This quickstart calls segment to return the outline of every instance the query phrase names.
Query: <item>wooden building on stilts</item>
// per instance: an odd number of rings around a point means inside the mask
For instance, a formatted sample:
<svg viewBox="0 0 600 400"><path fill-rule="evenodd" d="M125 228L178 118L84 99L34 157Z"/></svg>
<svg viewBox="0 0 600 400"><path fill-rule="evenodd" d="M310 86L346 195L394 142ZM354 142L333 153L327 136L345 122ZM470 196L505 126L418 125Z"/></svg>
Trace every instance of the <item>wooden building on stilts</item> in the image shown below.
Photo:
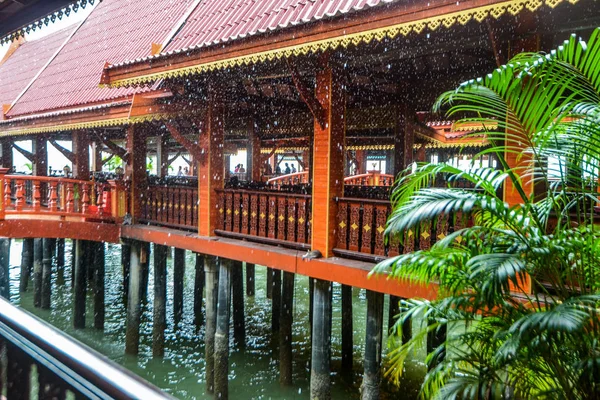
<svg viewBox="0 0 600 400"><path fill-rule="evenodd" d="M127 298L126 353L137 354L140 340L140 304L147 290L150 247L153 243L154 275L153 355L163 355L166 312L165 272L168 247L175 247L174 317L180 319L183 306L184 251L197 252L195 303L196 323L206 325L206 389L223 399L228 398L229 313L243 297L242 272L245 263L246 293L253 296L254 265L269 267L274 328L280 332L280 381L285 385L292 383L292 306L295 274L311 279L312 332L311 399L330 399L332 281L342 284L343 319L343 364L352 369L352 287L367 289L368 313L362 399L379 398L384 296L390 295L390 313L397 314L399 298L434 298L436 282L423 286L367 276L374 263L394 255L425 249L467 221L449 216L404 234L403 240L385 240L384 231L391 208L389 193L397 175L418 161L448 162L462 169L474 164L496 166L492 156L474 158L487 144L482 126L456 123L428 112L439 94L505 63L517 52L550 50L564 39L564 31L585 35L600 22L600 11L593 0L486 0L411 2L391 0L184 0L180 1L102 0L82 22L32 42L16 37L0 64L0 130L1 155L0 236L26 239L22 285L26 288L30 270L43 307L51 294L35 279L49 279L44 264L54 240L75 239L74 326L85 326L85 280L94 279L95 327L103 329L103 247L100 242L122 243L124 288ZM53 146L70 161L63 170L48 170L47 146ZM30 175L13 172L13 150L22 154L33 164ZM234 333L243 339L243 308L241 317L234 315ZM169 169L175 159L185 160L187 175ZM504 200L514 203L515 195L507 186ZM24 141L32 141L31 152L18 144ZM467 182L439 182L435 185L463 185Z"/></svg>

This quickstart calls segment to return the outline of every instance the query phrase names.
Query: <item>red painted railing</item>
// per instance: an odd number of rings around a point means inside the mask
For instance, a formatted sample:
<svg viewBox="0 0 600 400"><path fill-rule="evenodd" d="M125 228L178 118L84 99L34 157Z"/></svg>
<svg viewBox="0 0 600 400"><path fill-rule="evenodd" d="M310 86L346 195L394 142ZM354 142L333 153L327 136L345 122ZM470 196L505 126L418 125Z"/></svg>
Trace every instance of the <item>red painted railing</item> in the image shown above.
<svg viewBox="0 0 600 400"><path fill-rule="evenodd" d="M373 200L353 198L339 198L338 202L337 231L337 243L334 252L342 256L363 258L361 257L371 258L378 257L382 258L394 256L403 253L409 253L419 249L428 249L435 241L445 237L449 232L465 227L468 221L461 215L455 215L451 217L447 215L441 217L434 223L425 223L417 229L404 232L403 245L400 244L399 238L391 238L386 244L384 234L388 217L391 213L391 205L389 201Z"/></svg>
<svg viewBox="0 0 600 400"><path fill-rule="evenodd" d="M5 215L10 216L33 214L53 215L59 217L77 217L85 219L104 220L114 221L117 215L123 216L123 209L118 213L114 212L112 188L117 186L112 184L56 177L14 175L0 175L3 182L1 201Z"/></svg>
<svg viewBox="0 0 600 400"><path fill-rule="evenodd" d="M219 217L217 221L217 234L221 235L247 239L253 241L275 244L296 248L308 248L310 241L311 207L311 195L282 193L269 191L252 191L236 189L226 189L218 191L219 199Z"/></svg>
<svg viewBox="0 0 600 400"><path fill-rule="evenodd" d="M368 186L392 186L394 182L394 176L389 174L383 174L378 171L369 171L368 173L346 177L343 182L347 185Z"/></svg>
<svg viewBox="0 0 600 400"><path fill-rule="evenodd" d="M283 175L272 178L267 181L268 185L276 189L277 189L284 185L288 185L303 184L308 183L309 174L307 170L302 172L298 172L290 174Z"/></svg>
<svg viewBox="0 0 600 400"><path fill-rule="evenodd" d="M142 200L142 211L141 222L171 227L196 230L198 229L198 187L172 185L162 184L150 185Z"/></svg>

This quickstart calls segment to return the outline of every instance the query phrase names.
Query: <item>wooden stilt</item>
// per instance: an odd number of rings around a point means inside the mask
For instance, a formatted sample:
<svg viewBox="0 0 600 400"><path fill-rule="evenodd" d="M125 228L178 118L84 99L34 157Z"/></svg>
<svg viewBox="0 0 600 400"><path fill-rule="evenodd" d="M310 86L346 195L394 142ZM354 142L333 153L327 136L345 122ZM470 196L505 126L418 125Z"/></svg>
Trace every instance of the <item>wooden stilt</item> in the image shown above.
<svg viewBox="0 0 600 400"><path fill-rule="evenodd" d="M217 323L215 337L214 359L215 359L214 384L215 398L226 400L228 399L229 343L229 325L231 300L230 291L232 264L232 260L222 260L220 267L218 292Z"/></svg>
<svg viewBox="0 0 600 400"><path fill-rule="evenodd" d="M151 253L151 244L148 242L143 242L142 245L141 264L142 272L140 286L140 299L143 304L146 304L148 299L149 272L150 259Z"/></svg>
<svg viewBox="0 0 600 400"><path fill-rule="evenodd" d="M392 333L392 329L395 323L400 312L400 308L399 304L400 298L396 296L390 295L389 298L389 305L388 328L388 332Z"/></svg>
<svg viewBox="0 0 600 400"><path fill-rule="evenodd" d="M341 289L342 299L342 345L342 370L346 375L351 375L353 364L353 324L352 287L347 285L342 285Z"/></svg>
<svg viewBox="0 0 600 400"><path fill-rule="evenodd" d="M194 321L196 328L200 328L203 323L204 319L202 308L204 287L205 283L205 275L204 264L205 260L203 254L196 254L195 278L194 283Z"/></svg>
<svg viewBox="0 0 600 400"><path fill-rule="evenodd" d="M217 302L218 280L217 269L221 261L217 257L211 256L206 256L205 261L206 304L206 318L205 341L206 378L206 389L207 393L214 393L214 365L215 367L214 353L216 326Z"/></svg>
<svg viewBox="0 0 600 400"><path fill-rule="evenodd" d="M246 263L246 296L251 297L255 295L255 264L250 263Z"/></svg>
<svg viewBox="0 0 600 400"><path fill-rule="evenodd" d="M234 340L237 346L245 346L245 324L244 301L243 274L243 266L242 262L233 262L233 268L231 272L232 296L234 333Z"/></svg>
<svg viewBox="0 0 600 400"><path fill-rule="evenodd" d="M446 341L447 331L447 325L441 325L436 329L429 331L427 335L427 353L436 352L436 356L432 359L430 364L428 366L429 371L445 359L445 348L442 347ZM432 324L433 320L428 323Z"/></svg>
<svg viewBox="0 0 600 400"><path fill-rule="evenodd" d="M127 302L129 290L129 277L130 273L131 251L131 247L129 243L123 243L121 246L121 259L123 282L123 299L125 306L127 306Z"/></svg>
<svg viewBox="0 0 600 400"><path fill-rule="evenodd" d="M0 238L0 295L6 299L10 300L10 280L9 273L10 251L10 238Z"/></svg>
<svg viewBox="0 0 600 400"><path fill-rule="evenodd" d="M94 251L94 281L95 279L94 288L94 328L100 330L104 330L105 318L105 248L104 243L98 242L93 245Z"/></svg>
<svg viewBox="0 0 600 400"><path fill-rule="evenodd" d="M65 281L64 282L65 253L65 239L58 239L57 244L56 256L57 268L57 284L64 285Z"/></svg>
<svg viewBox="0 0 600 400"><path fill-rule="evenodd" d="M33 266L34 300L34 307L41 307L42 299L42 276L43 268L42 264L43 254L43 239L37 238L34 241L34 257Z"/></svg>
<svg viewBox="0 0 600 400"><path fill-rule="evenodd" d="M361 389L361 400L378 400L380 396L381 368L383 321L383 312L384 294L367 290L367 321L366 332L363 381Z"/></svg>
<svg viewBox="0 0 600 400"><path fill-rule="evenodd" d="M331 282L320 280L315 280L314 298L313 305L312 350L311 364L310 395L311 399L327 400L331 399L331 379L330 374L331 352L331 327L332 305L332 286Z"/></svg>
<svg viewBox="0 0 600 400"><path fill-rule="evenodd" d="M272 298L273 278L273 269L267 267L266 272L266 282L267 280L266 287L266 296L269 300L270 299Z"/></svg>
<svg viewBox="0 0 600 400"><path fill-rule="evenodd" d="M293 310L294 288L295 275L287 271L283 273L282 296L282 302L280 324L279 339L280 383L283 385L288 386L292 384L292 336Z"/></svg>
<svg viewBox="0 0 600 400"><path fill-rule="evenodd" d="M174 264L173 272L174 276L173 281L173 307L175 325L178 325L181 321L183 314L183 292L184 284L185 262L185 250L176 248L174 250Z"/></svg>
<svg viewBox="0 0 600 400"><path fill-rule="evenodd" d="M75 258L73 275L74 277L73 291L74 295L73 306L74 310L73 321L74 328L79 329L85 328L86 310L86 275L87 269L85 252L87 247L85 241L79 240L74 241L75 253Z"/></svg>
<svg viewBox="0 0 600 400"><path fill-rule="evenodd" d="M281 301L281 270L277 270L273 269L272 294L272 332L275 333L279 331L280 327Z"/></svg>
<svg viewBox="0 0 600 400"><path fill-rule="evenodd" d="M51 303L51 283L52 261L52 239L43 239L42 246L43 246L42 263L42 269L41 302L41 308L46 309L50 309Z"/></svg>
<svg viewBox="0 0 600 400"><path fill-rule="evenodd" d="M20 292L24 292L28 289L30 277L33 269L33 259L34 239L23 239L22 254L21 267L20 280L20 284L19 288Z"/></svg>
<svg viewBox="0 0 600 400"><path fill-rule="evenodd" d="M168 247L155 244L154 247L154 290L153 313L153 357L163 357L165 344L166 316L167 273L167 259Z"/></svg>

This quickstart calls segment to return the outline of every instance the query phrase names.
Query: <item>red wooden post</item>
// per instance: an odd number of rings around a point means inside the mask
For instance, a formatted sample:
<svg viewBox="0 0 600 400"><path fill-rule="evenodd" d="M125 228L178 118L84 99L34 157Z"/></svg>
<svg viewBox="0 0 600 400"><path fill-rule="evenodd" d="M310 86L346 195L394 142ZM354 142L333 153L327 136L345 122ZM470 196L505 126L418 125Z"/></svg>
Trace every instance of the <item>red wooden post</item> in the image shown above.
<svg viewBox="0 0 600 400"><path fill-rule="evenodd" d="M11 183L11 179L9 178L4 177L3 180L4 196L3 194L4 202L4 210L12 205L12 200L11 198L12 194Z"/></svg>
<svg viewBox="0 0 600 400"><path fill-rule="evenodd" d="M142 209L142 198L146 195L147 191L146 158L146 138L145 134L139 126L132 125L127 128L127 151L130 156L126 168L126 178L130 185L130 213L134 222L141 217Z"/></svg>
<svg viewBox="0 0 600 400"><path fill-rule="evenodd" d="M16 182L16 192L15 209L20 212L23 208L25 204L24 182L24 180L22 179L17 179Z"/></svg>
<svg viewBox="0 0 600 400"><path fill-rule="evenodd" d="M112 180L108 181L110 188L110 194L111 198L110 205L110 213L116 222L121 222L127 211L127 197L126 186L123 180L120 179L116 180Z"/></svg>
<svg viewBox="0 0 600 400"><path fill-rule="evenodd" d="M39 135L34 138L33 143L34 160L33 161L33 176L47 176L47 139L43 136Z"/></svg>
<svg viewBox="0 0 600 400"><path fill-rule="evenodd" d="M80 185L80 187L82 192L81 201L82 205L81 206L81 211L84 215L89 213L90 201L90 197L89 193L90 187L87 183L84 183Z"/></svg>
<svg viewBox="0 0 600 400"><path fill-rule="evenodd" d="M336 224L337 208L336 197L343 197L345 136L345 93L340 79L341 75L335 73L327 58L328 53L322 56L322 66L317 73L315 94L323 109L325 117L324 126L320 125L318 120L314 120L314 131L312 179L313 194L312 203L312 249L320 251L324 257L332 256L338 228Z"/></svg>
<svg viewBox="0 0 600 400"><path fill-rule="evenodd" d="M5 177L8 172L10 168L0 168L0 220L4 220L7 205L6 200L6 194L5 192L8 185L9 191L10 192L10 182L7 186L6 182L10 180ZM10 193L8 195L9 201L10 205Z"/></svg>
<svg viewBox="0 0 600 400"><path fill-rule="evenodd" d="M209 90L209 100L205 119L200 134L200 141L204 157L200 161L198 168L199 199L198 228L199 235L204 236L214 236L214 232L219 211L217 194L216 190L224 187L224 157L223 153L224 137L224 106L215 89L211 87Z"/></svg>
<svg viewBox="0 0 600 400"><path fill-rule="evenodd" d="M48 205L49 210L50 212L54 212L58 211L58 195L57 190L58 182L56 181L50 181L49 184Z"/></svg>
<svg viewBox="0 0 600 400"><path fill-rule="evenodd" d="M87 180L89 179L90 172L89 167L89 141L88 134L84 131L74 131L72 134L72 151L75 158L73 165L73 177L78 179Z"/></svg>
<svg viewBox="0 0 600 400"><path fill-rule="evenodd" d="M71 182L67 182L66 185L66 212L69 213L73 213L74 211L74 184Z"/></svg>
<svg viewBox="0 0 600 400"><path fill-rule="evenodd" d="M104 201L103 197L104 193L104 185L105 184L96 182L95 184L96 190L96 200L97 214L99 215L103 215L104 211L103 207L104 207L103 201Z"/></svg>
<svg viewBox="0 0 600 400"><path fill-rule="evenodd" d="M35 180L31 183L33 183L33 195L32 204L34 211L40 211L41 201L40 186L40 182L39 180Z"/></svg>

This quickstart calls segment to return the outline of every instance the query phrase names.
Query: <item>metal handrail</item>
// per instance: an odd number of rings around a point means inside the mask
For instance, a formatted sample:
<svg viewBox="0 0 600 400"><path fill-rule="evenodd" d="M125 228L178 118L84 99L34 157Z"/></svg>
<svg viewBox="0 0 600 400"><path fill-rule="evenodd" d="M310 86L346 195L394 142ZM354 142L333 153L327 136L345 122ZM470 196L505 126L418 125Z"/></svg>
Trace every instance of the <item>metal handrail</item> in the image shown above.
<svg viewBox="0 0 600 400"><path fill-rule="evenodd" d="M40 319L0 298L0 336L9 348L8 355L10 364L10 352L17 352L19 361L25 358L30 362L47 371L46 380L52 379L52 384L63 390L68 390L90 399L121 399L170 400L174 398L108 359L87 346L64 334Z"/></svg>

